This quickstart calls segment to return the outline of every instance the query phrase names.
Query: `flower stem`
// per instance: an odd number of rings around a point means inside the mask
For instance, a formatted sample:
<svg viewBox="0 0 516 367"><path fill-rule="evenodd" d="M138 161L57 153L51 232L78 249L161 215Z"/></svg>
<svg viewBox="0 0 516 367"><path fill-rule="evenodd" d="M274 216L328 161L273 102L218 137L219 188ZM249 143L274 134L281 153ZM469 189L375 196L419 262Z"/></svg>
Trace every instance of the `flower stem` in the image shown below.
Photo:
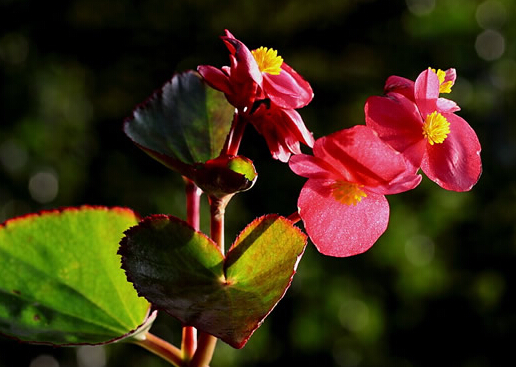
<svg viewBox="0 0 516 367"><path fill-rule="evenodd" d="M184 178L185 182L186 200L187 223L191 225L194 229L198 231L200 227L200 199L202 192L196 184L191 180L185 177ZM197 347L197 331L194 327L184 325L182 331L182 335L181 350L183 354L183 359L188 362L192 359Z"/></svg>
<svg viewBox="0 0 516 367"><path fill-rule="evenodd" d="M177 367L185 367L186 365L183 359L181 350L160 338L148 332L145 335L145 339L141 340L136 340L132 342L146 349L156 355L162 358L171 364Z"/></svg>
<svg viewBox="0 0 516 367"><path fill-rule="evenodd" d="M211 360L217 343L217 338L209 334L205 333L200 333L198 344L198 348L193 358L190 363L189 367L208 367Z"/></svg>
<svg viewBox="0 0 516 367"><path fill-rule="evenodd" d="M186 199L186 209L187 223L191 225L194 229L198 231L200 227L200 198L202 194L202 190L191 180L185 177L184 178L185 183Z"/></svg>
<svg viewBox="0 0 516 367"><path fill-rule="evenodd" d="M217 245L223 255L225 251L224 240L224 219L225 209L232 195L228 195L220 198L209 196L211 222L210 223L210 235L212 239ZM213 356L215 348L217 342L217 338L207 333L201 332L199 337L197 349L190 363L189 367L204 367L208 366Z"/></svg>
<svg viewBox="0 0 516 367"><path fill-rule="evenodd" d="M210 237L217 245L223 256L225 252L224 241L224 221L225 209L232 195L227 195L221 198L209 196L210 210L210 215L211 219L210 224Z"/></svg>
<svg viewBox="0 0 516 367"><path fill-rule="evenodd" d="M296 211L286 218L293 222L293 224L294 224L301 220L301 218L298 212Z"/></svg>
<svg viewBox="0 0 516 367"><path fill-rule="evenodd" d="M237 111L234 115L232 125L230 131L228 135L223 149L221 155L223 154L233 156L237 156L239 148L243 135L247 122L240 111Z"/></svg>

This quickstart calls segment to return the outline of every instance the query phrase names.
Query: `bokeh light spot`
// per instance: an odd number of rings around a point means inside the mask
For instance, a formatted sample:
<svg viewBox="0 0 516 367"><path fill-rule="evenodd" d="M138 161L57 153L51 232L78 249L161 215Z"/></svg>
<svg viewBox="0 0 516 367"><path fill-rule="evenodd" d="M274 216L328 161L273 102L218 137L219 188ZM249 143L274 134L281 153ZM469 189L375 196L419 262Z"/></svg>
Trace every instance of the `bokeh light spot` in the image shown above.
<svg viewBox="0 0 516 367"><path fill-rule="evenodd" d="M13 140L6 140L0 144L0 162L8 171L12 172L22 169L26 164L28 159L28 155L26 149L17 143Z"/></svg>
<svg viewBox="0 0 516 367"><path fill-rule="evenodd" d="M475 44L475 48L479 57L485 60L490 61L497 60L504 54L505 50L505 39L503 35L497 31L489 29L484 31L478 35Z"/></svg>
<svg viewBox="0 0 516 367"><path fill-rule="evenodd" d="M356 299L348 299L342 303L339 312L338 316L342 326L351 331L356 332L360 331L368 326L369 322L369 308L366 303L360 300Z"/></svg>
<svg viewBox="0 0 516 367"><path fill-rule="evenodd" d="M80 367L102 367L106 366L106 354L104 346L82 346L77 348L76 352L78 365Z"/></svg>
<svg viewBox="0 0 516 367"><path fill-rule="evenodd" d="M409 262L416 266L424 266L429 264L433 260L435 252L435 246L432 240L427 237L423 236L415 236L406 241L405 246L405 255Z"/></svg>
<svg viewBox="0 0 516 367"><path fill-rule="evenodd" d="M361 355L358 351L353 349L349 347L349 340L345 339L341 339L336 341L333 347L333 357L337 365L343 367L355 367L360 365L363 359Z"/></svg>
<svg viewBox="0 0 516 367"><path fill-rule="evenodd" d="M485 271L478 275L475 281L475 290L476 296L478 300L483 307L490 308L496 306L500 301L505 291L506 287L506 282L500 273L492 271Z"/></svg>
<svg viewBox="0 0 516 367"><path fill-rule="evenodd" d="M505 22L507 13L504 4L498 1L494 0L488 0L478 5L476 12L476 18L477 22L482 28L487 29L499 29Z"/></svg>
<svg viewBox="0 0 516 367"><path fill-rule="evenodd" d="M419 16L421 16L429 14L434 10L435 6L435 0L406 0L406 3L409 11L413 14Z"/></svg>
<svg viewBox="0 0 516 367"><path fill-rule="evenodd" d="M495 86L501 90L510 90L516 88L516 61L513 59L508 59L504 58L496 62L491 69L490 78L494 86Z"/></svg>
<svg viewBox="0 0 516 367"><path fill-rule="evenodd" d="M57 196L59 189L59 184L57 176L55 173L47 171L41 171L34 174L29 180L29 184L28 186L31 197L36 201L42 204L48 203L54 200Z"/></svg>
<svg viewBox="0 0 516 367"><path fill-rule="evenodd" d="M42 354L35 358L30 362L29 367L59 367L59 363L54 357L50 355Z"/></svg>

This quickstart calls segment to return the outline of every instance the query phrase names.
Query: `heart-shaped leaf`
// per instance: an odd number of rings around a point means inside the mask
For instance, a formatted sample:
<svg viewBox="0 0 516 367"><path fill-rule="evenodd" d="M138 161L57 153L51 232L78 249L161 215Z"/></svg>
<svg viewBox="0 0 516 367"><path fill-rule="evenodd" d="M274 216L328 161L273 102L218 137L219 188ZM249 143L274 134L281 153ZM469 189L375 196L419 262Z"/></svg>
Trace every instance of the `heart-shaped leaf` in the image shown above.
<svg viewBox="0 0 516 367"><path fill-rule="evenodd" d="M197 72L190 70L176 75L144 103L134 110L132 116L125 121L124 132L132 141L151 156L167 166L192 179L192 171L196 163L203 163L218 156L222 149L231 126L234 109L227 101L223 93L215 90L205 84Z"/></svg>
<svg viewBox="0 0 516 367"><path fill-rule="evenodd" d="M243 347L253 332L260 326L264 319L286 292L290 284L306 245L306 236L287 219L276 215L269 215L258 218L243 230L225 257L221 253L213 241L184 222L172 216L156 215L144 219L139 225L127 231L119 251L122 256L122 266L126 271L129 280L133 283L139 294L145 297L157 307L176 317L185 324L216 336L237 349Z"/></svg>
<svg viewBox="0 0 516 367"><path fill-rule="evenodd" d="M145 323L150 304L144 299L138 296L131 284L127 282L124 272L120 267L120 258L116 253L124 231L138 222L137 214L127 208L83 207L41 212L12 219L0 225L0 332L23 341L58 345L81 344L98 344L120 339L132 335L139 326Z"/></svg>

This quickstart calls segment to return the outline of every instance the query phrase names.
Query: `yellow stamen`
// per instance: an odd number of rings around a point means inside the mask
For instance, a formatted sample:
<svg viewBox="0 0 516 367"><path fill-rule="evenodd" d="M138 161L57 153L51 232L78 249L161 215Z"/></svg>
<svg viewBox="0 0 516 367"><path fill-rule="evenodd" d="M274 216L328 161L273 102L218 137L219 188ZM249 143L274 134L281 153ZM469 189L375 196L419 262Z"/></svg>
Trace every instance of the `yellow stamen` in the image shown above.
<svg viewBox="0 0 516 367"><path fill-rule="evenodd" d="M344 204L349 205L355 205L360 202L363 198L368 196L364 191L360 189L364 185L360 185L344 181L337 181L331 185L332 193L333 197L338 201Z"/></svg>
<svg viewBox="0 0 516 367"><path fill-rule="evenodd" d="M434 70L436 69L431 68L432 71L437 74L439 81L440 86L439 87L439 92L442 93L451 93L452 81L449 81L445 82L446 72L440 69Z"/></svg>
<svg viewBox="0 0 516 367"><path fill-rule="evenodd" d="M281 71L281 66L283 62L282 57L278 55L276 50L267 48L263 46L255 50L251 51L256 61L261 72L268 73L272 75L279 75Z"/></svg>
<svg viewBox="0 0 516 367"><path fill-rule="evenodd" d="M450 124L444 116L435 110L432 114L428 114L423 125L423 135L428 141L432 145L435 143L443 143L447 136L451 132L449 128Z"/></svg>

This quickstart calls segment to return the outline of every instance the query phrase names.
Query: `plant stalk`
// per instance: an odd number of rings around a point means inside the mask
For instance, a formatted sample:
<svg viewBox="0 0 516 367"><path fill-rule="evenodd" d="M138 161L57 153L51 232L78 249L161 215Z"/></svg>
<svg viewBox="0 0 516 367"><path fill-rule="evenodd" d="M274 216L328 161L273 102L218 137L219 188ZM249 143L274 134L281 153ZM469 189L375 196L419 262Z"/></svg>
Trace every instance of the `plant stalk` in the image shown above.
<svg viewBox="0 0 516 367"><path fill-rule="evenodd" d="M175 366L178 367L187 367L183 359L182 352L181 350L162 339L148 332L145 335L145 339L141 340L136 340L132 342L144 348Z"/></svg>
<svg viewBox="0 0 516 367"><path fill-rule="evenodd" d="M200 198L202 194L202 190L191 180L185 177L184 176L186 197L186 209L187 223L191 225L197 232L200 228ZM182 336L181 349L184 361L189 362L193 357L197 348L197 331L194 327L185 325L182 330Z"/></svg>
<svg viewBox="0 0 516 367"><path fill-rule="evenodd" d="M293 224L294 224L301 220L301 218L299 214L300 213L296 211L286 218L293 222Z"/></svg>
<svg viewBox="0 0 516 367"><path fill-rule="evenodd" d="M232 125L224 146L221 155L226 155L235 156L237 155L247 122L245 118L243 118L243 113L240 111L236 111L234 115Z"/></svg>
<svg viewBox="0 0 516 367"><path fill-rule="evenodd" d="M224 240L224 219L225 209L232 195L228 195L221 198L209 196L211 222L210 223L210 234L211 238L217 245L223 255L225 251ZM207 333L201 332L198 341L198 347L190 363L190 367L208 367L212 358L217 342L217 338Z"/></svg>

